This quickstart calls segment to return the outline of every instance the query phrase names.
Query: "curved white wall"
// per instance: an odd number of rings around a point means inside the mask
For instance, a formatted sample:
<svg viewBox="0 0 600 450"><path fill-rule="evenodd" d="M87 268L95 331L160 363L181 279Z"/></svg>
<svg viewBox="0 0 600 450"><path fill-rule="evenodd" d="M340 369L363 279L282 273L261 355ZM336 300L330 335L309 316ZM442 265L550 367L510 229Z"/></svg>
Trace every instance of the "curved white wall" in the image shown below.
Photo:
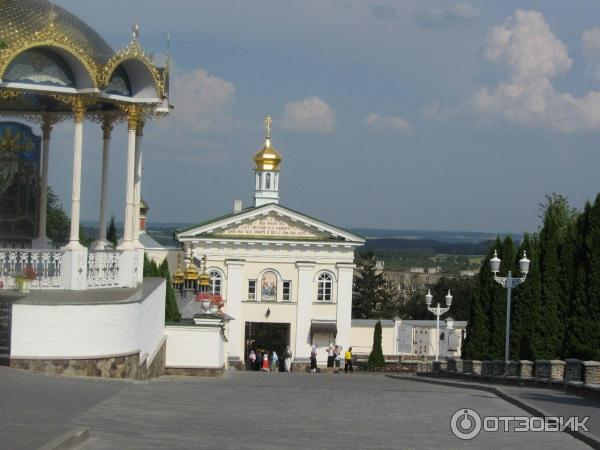
<svg viewBox="0 0 600 450"><path fill-rule="evenodd" d="M79 304L48 305L44 304L13 304L11 343L11 358L28 359L58 359L79 358L92 359L118 355L124 355L138 353L153 356L164 335L165 281L162 281L147 297L137 302L93 305Z"/></svg>

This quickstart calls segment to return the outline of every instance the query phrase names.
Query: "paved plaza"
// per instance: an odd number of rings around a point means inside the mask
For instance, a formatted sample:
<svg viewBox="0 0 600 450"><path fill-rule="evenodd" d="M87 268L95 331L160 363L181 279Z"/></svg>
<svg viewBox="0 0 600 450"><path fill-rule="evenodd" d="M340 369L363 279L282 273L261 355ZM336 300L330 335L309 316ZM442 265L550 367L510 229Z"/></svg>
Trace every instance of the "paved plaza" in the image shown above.
<svg viewBox="0 0 600 450"><path fill-rule="evenodd" d="M222 378L186 378L164 377L148 382L138 382L60 377L33 374L0 367L1 429L1 448L36 448L68 430L83 427L90 428L90 438L79 447L83 449L178 449L191 448L214 449L278 449L285 448L404 449L475 448L582 449L588 446L564 433L481 433L474 441L460 441L450 433L450 418L457 409L469 407L484 415L526 415L524 411L487 392L365 374L268 374L253 372L229 372Z"/></svg>

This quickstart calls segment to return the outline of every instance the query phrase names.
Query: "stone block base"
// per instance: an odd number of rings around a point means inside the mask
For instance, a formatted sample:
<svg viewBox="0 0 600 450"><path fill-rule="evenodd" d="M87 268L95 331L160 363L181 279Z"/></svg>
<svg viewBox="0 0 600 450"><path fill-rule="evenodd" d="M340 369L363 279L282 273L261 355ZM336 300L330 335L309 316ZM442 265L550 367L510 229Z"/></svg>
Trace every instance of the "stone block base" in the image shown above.
<svg viewBox="0 0 600 450"><path fill-rule="evenodd" d="M225 369L224 367L220 368L183 368L165 367L165 375L184 376L211 377L220 377L224 375Z"/></svg>
<svg viewBox="0 0 600 450"><path fill-rule="evenodd" d="M148 366L145 359L140 366L140 353L102 358L81 359L77 358L69 359L23 359L11 358L10 367L41 373L57 375L128 379L145 380L163 375L166 352L166 342L164 339L159 350Z"/></svg>

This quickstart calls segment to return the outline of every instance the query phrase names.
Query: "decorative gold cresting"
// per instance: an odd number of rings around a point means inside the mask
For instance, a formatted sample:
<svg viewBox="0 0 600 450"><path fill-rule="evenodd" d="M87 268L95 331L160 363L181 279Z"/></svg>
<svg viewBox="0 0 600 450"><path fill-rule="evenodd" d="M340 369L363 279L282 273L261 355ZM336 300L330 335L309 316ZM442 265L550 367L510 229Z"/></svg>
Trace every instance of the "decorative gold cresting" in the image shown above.
<svg viewBox="0 0 600 450"><path fill-rule="evenodd" d="M255 156L254 159L256 166L256 170L272 171L276 171L280 170L280 164L282 160L281 154L271 145L272 131L272 119L268 114L264 121L266 134L265 145Z"/></svg>
<svg viewBox="0 0 600 450"><path fill-rule="evenodd" d="M150 58L145 52L137 39L133 39L128 46L116 52L114 56L111 57L102 70L100 86L107 87L112 75L119 65L128 60L136 60L144 65L151 75L155 84L155 88L158 98L163 98L165 91L165 81Z"/></svg>

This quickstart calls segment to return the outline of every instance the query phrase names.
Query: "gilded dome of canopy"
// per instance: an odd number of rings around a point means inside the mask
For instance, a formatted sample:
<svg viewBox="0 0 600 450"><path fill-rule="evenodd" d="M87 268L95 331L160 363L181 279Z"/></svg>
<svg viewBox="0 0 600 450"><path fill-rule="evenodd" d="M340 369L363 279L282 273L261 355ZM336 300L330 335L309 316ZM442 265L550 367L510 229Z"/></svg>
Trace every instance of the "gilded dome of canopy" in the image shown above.
<svg viewBox="0 0 600 450"><path fill-rule="evenodd" d="M0 40L10 46L11 42L25 39L46 28L52 22L57 31L69 38L69 40L76 44L99 64L104 64L113 56L114 52L110 46L102 39L98 33L77 17L61 7L54 5L47 0L0 0Z"/></svg>
<svg viewBox="0 0 600 450"><path fill-rule="evenodd" d="M271 170L275 171L279 170L279 167L282 160L282 156L275 148L271 146L271 129L272 119L268 115L265 120L266 134L266 139L265 146L260 151L255 154L254 159L256 166L256 170L264 170L268 171Z"/></svg>

